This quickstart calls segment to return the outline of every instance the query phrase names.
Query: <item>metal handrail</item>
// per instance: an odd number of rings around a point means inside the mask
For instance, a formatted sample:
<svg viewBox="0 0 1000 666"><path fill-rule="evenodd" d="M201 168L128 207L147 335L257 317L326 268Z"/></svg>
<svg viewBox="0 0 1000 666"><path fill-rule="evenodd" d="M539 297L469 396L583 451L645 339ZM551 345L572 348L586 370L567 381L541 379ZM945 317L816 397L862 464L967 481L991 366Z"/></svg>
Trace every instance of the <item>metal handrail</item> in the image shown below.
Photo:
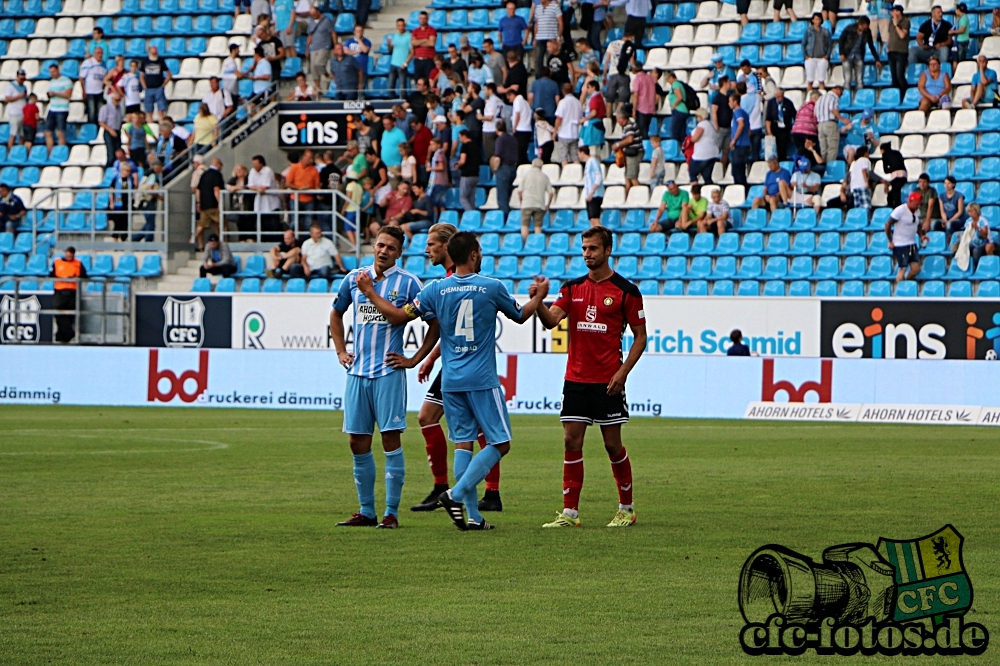
<svg viewBox="0 0 1000 666"><path fill-rule="evenodd" d="M341 207L336 204L350 201L338 190L321 189L313 190L270 189L260 193L255 190L245 189L231 193L227 192L221 193L219 204L219 236L230 243L231 248L243 248L253 251L265 251L275 244L276 240L264 240L264 235L271 237L283 233L283 229L263 229L264 216L276 216L298 236L307 233L312 221L329 221L329 229L324 228L324 235L332 238L339 247L344 246L360 260L362 230L357 227L356 242L352 243L347 237L337 231L337 222L348 224L348 220L339 211ZM278 196L284 207L273 211L249 211L226 209L228 194L239 194L261 196ZM299 194L327 197L331 199L331 209L317 210L300 210L292 196ZM232 217L254 216L255 226L254 231L227 231L227 218L236 225ZM196 235L198 216L192 204L191 235ZM248 234L254 236L255 241L248 243L238 243L238 236ZM284 195L289 195L287 201Z"/></svg>
<svg viewBox="0 0 1000 666"><path fill-rule="evenodd" d="M130 279L123 300L125 306L123 311L108 310L107 297L111 290L103 288L99 291L101 306L99 310L82 309L82 300L87 294L83 293L85 285L91 283L108 284L104 279L72 277L47 278L54 281L76 283L74 308L72 310L50 309L25 310L20 307L22 293L30 293L37 295L36 291L21 291L21 282L37 282L40 278L36 276L3 276L4 281L14 280L14 292L0 292L0 301L9 293L13 296L13 309L0 310L0 344L29 344L42 343L40 332L37 341L23 341L20 334L23 320L27 318L39 318L44 315L52 316L71 315L75 317L75 335L70 344L78 345L83 343L82 317L99 316L101 321L100 338L94 343L102 345L130 345L131 327L135 293ZM122 339L118 341L108 342L108 316L122 317ZM8 328L12 323L14 327L14 336L9 335ZM56 330L55 321L53 321L52 331L54 337ZM36 324L40 327L40 318Z"/></svg>
<svg viewBox="0 0 1000 666"><path fill-rule="evenodd" d="M169 234L169 193L165 188L147 189L127 187L124 191L111 188L56 188L30 211L32 240L32 254L36 251L38 244L38 234L51 233L58 247L61 235L90 236L88 241L73 240L79 249L143 249L166 253ZM97 229L95 220L97 214L123 214L129 215L125 230ZM113 209L115 196L127 197L133 206L139 197L154 196L155 207L148 209L137 209L131 206L126 210ZM63 218L72 213L87 213L91 224L83 230L63 228ZM77 194L90 193L91 198L89 210L63 206L61 199L68 193L75 200ZM132 220L135 215L145 216L148 225L148 217L153 216L153 230L132 230ZM39 226L49 212L55 213L55 224L52 232L38 231ZM129 239L110 248L102 241L105 237L124 233ZM109 208L97 207L97 197L102 194L109 194ZM137 236L147 237L151 235L154 241L131 240Z"/></svg>

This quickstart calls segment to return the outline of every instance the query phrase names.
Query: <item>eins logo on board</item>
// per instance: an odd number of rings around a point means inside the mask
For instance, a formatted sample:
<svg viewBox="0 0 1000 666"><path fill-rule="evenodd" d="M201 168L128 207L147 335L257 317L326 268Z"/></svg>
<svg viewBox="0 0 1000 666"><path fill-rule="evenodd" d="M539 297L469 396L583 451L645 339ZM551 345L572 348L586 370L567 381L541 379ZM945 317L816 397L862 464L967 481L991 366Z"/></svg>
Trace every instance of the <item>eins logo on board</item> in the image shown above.
<svg viewBox="0 0 1000 666"><path fill-rule="evenodd" d="M843 323L834 330L832 338L833 354L840 358L881 358L892 359L897 358L897 340L902 339L905 343L905 359L944 359L946 355L946 346L943 339L946 333L945 327L937 323L928 323L916 329L910 323L893 323L883 322L885 315L881 308L875 307L870 312L871 322L862 327L854 322Z"/></svg>
<svg viewBox="0 0 1000 666"><path fill-rule="evenodd" d="M358 117L353 115L344 116L343 128L339 120L309 120L308 114L300 114L298 121L286 121L280 127L279 132L282 145L289 146L338 145L341 141L341 134L344 133L347 142L353 139Z"/></svg>

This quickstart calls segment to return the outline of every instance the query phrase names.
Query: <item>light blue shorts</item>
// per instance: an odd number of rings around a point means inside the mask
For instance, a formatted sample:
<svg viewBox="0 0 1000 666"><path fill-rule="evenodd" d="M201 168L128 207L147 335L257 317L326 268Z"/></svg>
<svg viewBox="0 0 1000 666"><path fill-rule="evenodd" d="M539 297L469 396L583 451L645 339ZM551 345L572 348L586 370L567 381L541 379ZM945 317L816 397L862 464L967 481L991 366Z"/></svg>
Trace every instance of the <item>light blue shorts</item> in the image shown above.
<svg viewBox="0 0 1000 666"><path fill-rule="evenodd" d="M401 431L406 429L406 408L407 404L405 372L397 370L383 377L369 378L352 375L347 376L344 400L344 421L342 431L349 434L373 435L376 422L380 432Z"/></svg>
<svg viewBox="0 0 1000 666"><path fill-rule="evenodd" d="M443 392L443 405L451 439L455 442L471 442L476 440L480 431L484 433L486 439L489 444L500 444L511 441L511 425L504 397L501 388L462 392Z"/></svg>

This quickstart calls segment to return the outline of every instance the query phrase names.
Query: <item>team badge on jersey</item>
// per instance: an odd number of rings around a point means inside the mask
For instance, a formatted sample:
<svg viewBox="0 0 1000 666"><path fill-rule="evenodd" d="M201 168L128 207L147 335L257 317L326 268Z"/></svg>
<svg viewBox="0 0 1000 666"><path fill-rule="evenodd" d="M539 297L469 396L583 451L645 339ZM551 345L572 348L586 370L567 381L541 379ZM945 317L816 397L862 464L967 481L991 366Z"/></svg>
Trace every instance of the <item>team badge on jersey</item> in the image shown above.
<svg viewBox="0 0 1000 666"><path fill-rule="evenodd" d="M596 306L588 305L585 317L587 322L592 322L596 321L597 315L597 310Z"/></svg>
<svg viewBox="0 0 1000 666"><path fill-rule="evenodd" d="M604 298L603 302L605 306L611 306L614 302L614 301L613 297L609 296L608 296Z"/></svg>

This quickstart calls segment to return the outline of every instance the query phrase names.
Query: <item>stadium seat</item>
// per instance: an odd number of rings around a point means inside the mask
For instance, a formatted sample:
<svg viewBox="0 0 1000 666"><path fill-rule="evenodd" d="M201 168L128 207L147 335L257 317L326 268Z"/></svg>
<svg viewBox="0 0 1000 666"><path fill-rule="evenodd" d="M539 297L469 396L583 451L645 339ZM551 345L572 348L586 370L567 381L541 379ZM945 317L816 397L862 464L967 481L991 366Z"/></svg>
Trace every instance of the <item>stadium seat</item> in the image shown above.
<svg viewBox="0 0 1000 666"><path fill-rule="evenodd" d="M923 297L934 298L940 298L945 296L945 283L938 280L932 280L924 283L924 285L920 295Z"/></svg>
<svg viewBox="0 0 1000 666"><path fill-rule="evenodd" d="M948 297L963 298L972 298L972 283L967 281L953 281L948 286L947 293Z"/></svg>
<svg viewBox="0 0 1000 666"><path fill-rule="evenodd" d="M721 296L730 297L735 295L735 286L733 281L728 279L724 279L713 282L711 288L711 296Z"/></svg>
<svg viewBox="0 0 1000 666"><path fill-rule="evenodd" d="M306 289L306 281L302 278L290 278L285 286L285 293L305 293Z"/></svg>
<svg viewBox="0 0 1000 666"><path fill-rule="evenodd" d="M1000 282L994 281L989 281L980 283L979 283L976 296L982 298L1000 298Z"/></svg>
<svg viewBox="0 0 1000 666"><path fill-rule="evenodd" d="M663 285L662 295L667 296L680 296L684 295L684 283L679 280L667 280Z"/></svg>
<svg viewBox="0 0 1000 666"><path fill-rule="evenodd" d="M708 283L704 280L695 280L687 283L687 294L690 296L708 296Z"/></svg>
<svg viewBox="0 0 1000 666"><path fill-rule="evenodd" d="M755 280L744 280L739 283L736 293L736 296L751 296L755 297L760 295L760 283Z"/></svg>
<svg viewBox="0 0 1000 666"><path fill-rule="evenodd" d="M239 291L245 293L259 293L261 289L261 283L259 278L244 278L240 284Z"/></svg>
<svg viewBox="0 0 1000 666"><path fill-rule="evenodd" d="M666 254L666 236L664 233L656 232L647 235L645 242L638 253L640 255L651 255L659 257Z"/></svg>
<svg viewBox="0 0 1000 666"><path fill-rule="evenodd" d="M758 253L766 256L779 255L785 255L789 253L790 245L790 238L788 232L776 232L767 235L767 241L766 246Z"/></svg>
<svg viewBox="0 0 1000 666"><path fill-rule="evenodd" d="M236 289L236 282L234 278L230 277L227 277L220 279L216 285L215 291L218 293L235 293Z"/></svg>
<svg viewBox="0 0 1000 666"><path fill-rule="evenodd" d="M738 256L744 256L757 255L762 253L764 244L763 233L755 232L744 235L740 248L735 254Z"/></svg>
<svg viewBox="0 0 1000 666"><path fill-rule="evenodd" d="M810 282L805 280L798 280L791 283L788 290L788 296L793 297L811 297L812 286Z"/></svg>
<svg viewBox="0 0 1000 666"><path fill-rule="evenodd" d="M207 278L199 278L194 279L190 292L211 292L211 281Z"/></svg>
<svg viewBox="0 0 1000 666"><path fill-rule="evenodd" d="M684 233L676 233L670 235L665 252L666 255L683 255L687 254L690 248L690 238L688 234Z"/></svg>

